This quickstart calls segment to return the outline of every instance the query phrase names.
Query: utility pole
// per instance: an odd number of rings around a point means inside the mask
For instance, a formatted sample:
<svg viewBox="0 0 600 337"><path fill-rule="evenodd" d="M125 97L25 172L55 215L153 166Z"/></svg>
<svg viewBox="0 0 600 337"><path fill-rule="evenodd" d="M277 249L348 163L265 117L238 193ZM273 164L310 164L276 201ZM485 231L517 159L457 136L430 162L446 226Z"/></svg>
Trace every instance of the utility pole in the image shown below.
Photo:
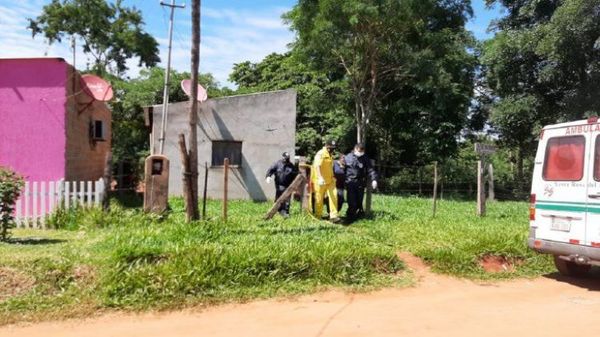
<svg viewBox="0 0 600 337"><path fill-rule="evenodd" d="M171 0L170 5L161 1L159 5L170 7L169 41L167 66L165 72L163 99L162 120L159 139L159 153L155 154L154 144L151 144L151 155L146 158L145 163L145 178L144 211L148 212L161 213L165 212L168 208L168 191L170 171L170 161L164 154L164 145L168 110L169 96L169 87L171 60L174 10L177 8L185 8L185 5L176 5L175 0Z"/></svg>
<svg viewBox="0 0 600 337"><path fill-rule="evenodd" d="M159 139L159 154L162 155L164 150L165 135L168 111L169 95L168 85L169 85L170 78L171 56L172 46L173 26L174 12L176 8L185 8L185 4L181 5L176 5L175 0L171 0L171 3L169 4L162 1L160 3L161 6L165 6L170 8L169 38L168 51L167 66L165 72L165 76L163 96L163 104L161 126L160 134ZM151 150L153 155L153 148L155 147L152 146Z"/></svg>
<svg viewBox="0 0 600 337"><path fill-rule="evenodd" d="M200 56L200 43L201 27L200 23L201 17L201 0L192 0L192 36L191 59L191 79L192 83L190 112L189 116L190 138L190 144L189 159L191 175L189 180L190 184L187 188L191 196L191 204L186 205L186 209L188 220L199 220L198 199L198 152L197 137L198 111L198 83Z"/></svg>

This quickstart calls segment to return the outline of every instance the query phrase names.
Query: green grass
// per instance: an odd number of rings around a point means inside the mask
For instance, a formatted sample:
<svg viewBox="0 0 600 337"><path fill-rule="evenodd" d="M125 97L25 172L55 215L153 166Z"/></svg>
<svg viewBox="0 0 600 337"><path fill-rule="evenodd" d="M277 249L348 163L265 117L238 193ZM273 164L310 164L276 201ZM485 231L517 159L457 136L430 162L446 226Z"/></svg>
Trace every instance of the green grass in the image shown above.
<svg viewBox="0 0 600 337"><path fill-rule="evenodd" d="M437 272L478 279L499 279L537 276L553 270L548 257L534 254L526 248L527 223L527 204L512 202L488 204L488 216L482 219L474 216L474 202L440 201L437 218L431 218L431 201L425 199L378 196L374 198L374 216L347 227L321 222L295 212L291 219L261 220L269 205L264 203L231 202L228 223L219 220L220 202L214 201L208 203L209 220L185 224L182 201L178 199L171 200L172 213L164 218L143 214L137 209L129 209L115 205L108 215L97 210L69 212L57 215L52 222L63 229L44 231L18 230L14 232L14 242L0 244L0 270L13 272L32 286L2 301L2 291L0 287L0 324L17 321L79 316L103 310L123 309L134 310L179 308L188 305L209 304L306 293L336 287L357 291L411 284L412 278L396 255L397 251L409 251L427 261ZM512 273L488 274L478 264L479 258L488 253L522 261Z"/></svg>

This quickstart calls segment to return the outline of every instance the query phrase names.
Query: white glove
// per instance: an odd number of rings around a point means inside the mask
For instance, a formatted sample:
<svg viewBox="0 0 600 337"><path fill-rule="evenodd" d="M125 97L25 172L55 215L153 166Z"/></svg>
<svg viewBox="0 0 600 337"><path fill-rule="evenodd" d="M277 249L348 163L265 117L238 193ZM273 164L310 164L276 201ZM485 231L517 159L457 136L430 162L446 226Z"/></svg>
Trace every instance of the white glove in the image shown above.
<svg viewBox="0 0 600 337"><path fill-rule="evenodd" d="M266 178L266 183L269 184L272 182L272 178L270 176Z"/></svg>
<svg viewBox="0 0 600 337"><path fill-rule="evenodd" d="M319 186L324 186L326 183L323 177L318 177L318 181L317 182Z"/></svg>
<svg viewBox="0 0 600 337"><path fill-rule="evenodd" d="M372 181L372 189L375 190L377 189L378 185L377 181Z"/></svg>

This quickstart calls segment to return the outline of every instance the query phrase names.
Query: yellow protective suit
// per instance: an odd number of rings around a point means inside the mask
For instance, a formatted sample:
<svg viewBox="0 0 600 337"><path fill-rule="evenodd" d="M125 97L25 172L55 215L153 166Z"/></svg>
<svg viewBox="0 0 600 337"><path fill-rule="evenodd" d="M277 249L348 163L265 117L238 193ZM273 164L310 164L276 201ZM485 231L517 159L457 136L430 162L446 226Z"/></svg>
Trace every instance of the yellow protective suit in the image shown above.
<svg viewBox="0 0 600 337"><path fill-rule="evenodd" d="M329 213L330 219L338 218L336 181L334 176L333 167L333 159L328 150L325 147L316 153L311 171L311 180L314 191L314 198L315 206L314 204L315 216L318 218L322 218L324 198L327 193L329 203L330 215ZM325 183L324 185L319 185L317 168L320 168L321 173Z"/></svg>

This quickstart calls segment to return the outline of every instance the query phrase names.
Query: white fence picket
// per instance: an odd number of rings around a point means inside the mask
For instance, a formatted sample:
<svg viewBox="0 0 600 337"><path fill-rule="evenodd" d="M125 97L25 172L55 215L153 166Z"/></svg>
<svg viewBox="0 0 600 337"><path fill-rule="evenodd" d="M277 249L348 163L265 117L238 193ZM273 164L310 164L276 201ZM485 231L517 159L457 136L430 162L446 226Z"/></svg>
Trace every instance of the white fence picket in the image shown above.
<svg viewBox="0 0 600 337"><path fill-rule="evenodd" d="M40 203L41 201L40 222L40 227L45 228L47 212L46 207L46 205L48 197L46 193L46 188L47 182L43 181L41 183L40 195L41 193Z"/></svg>
<svg viewBox="0 0 600 337"><path fill-rule="evenodd" d="M22 205L23 203L21 198L18 200L17 201L15 207L15 216L16 226L18 227L22 226L20 222L22 217Z"/></svg>
<svg viewBox="0 0 600 337"><path fill-rule="evenodd" d="M100 206L101 196L101 186L102 178L94 183L95 186L94 191L95 196L94 201L94 205L96 206Z"/></svg>
<svg viewBox="0 0 600 337"><path fill-rule="evenodd" d="M87 206L91 208L92 206L92 188L93 184L92 181L88 181L87 184L87 202Z"/></svg>
<svg viewBox="0 0 600 337"><path fill-rule="evenodd" d="M58 181L39 181L25 182L24 188L19 199L16 202L14 215L17 227L23 227L46 228L47 222L47 217L53 212L60 207L70 208L79 206L86 207L99 206L106 195L104 181L100 179L96 181L73 181L71 182L62 180Z"/></svg>
<svg viewBox="0 0 600 337"><path fill-rule="evenodd" d="M29 212L29 188L30 184L29 182L25 182L24 190L23 195L23 202L24 206L23 215L23 221L21 225L21 227L27 227L28 225L28 220L30 215Z"/></svg>
<svg viewBox="0 0 600 337"><path fill-rule="evenodd" d="M49 196L48 201L48 213L52 213L54 210L55 203L56 199L56 182L52 181L49 182L48 191Z"/></svg>

